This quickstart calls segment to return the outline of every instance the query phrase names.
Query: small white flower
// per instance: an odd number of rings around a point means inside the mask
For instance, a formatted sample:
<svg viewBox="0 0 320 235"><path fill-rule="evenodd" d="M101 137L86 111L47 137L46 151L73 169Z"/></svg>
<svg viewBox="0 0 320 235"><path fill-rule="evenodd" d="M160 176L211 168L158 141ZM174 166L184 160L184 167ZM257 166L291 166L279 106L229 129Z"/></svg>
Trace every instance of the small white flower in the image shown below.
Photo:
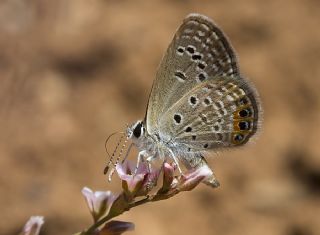
<svg viewBox="0 0 320 235"><path fill-rule="evenodd" d="M82 193L85 198L86 201L89 209L94 219L94 221L96 221L104 215L108 213L113 203L118 197L119 196L114 194L110 191L99 191L93 192L90 188L86 187L82 188Z"/></svg>
<svg viewBox="0 0 320 235"><path fill-rule="evenodd" d="M40 229L44 222L44 218L41 216L31 216L30 218L25 225L22 232L22 235L38 235L40 231Z"/></svg>

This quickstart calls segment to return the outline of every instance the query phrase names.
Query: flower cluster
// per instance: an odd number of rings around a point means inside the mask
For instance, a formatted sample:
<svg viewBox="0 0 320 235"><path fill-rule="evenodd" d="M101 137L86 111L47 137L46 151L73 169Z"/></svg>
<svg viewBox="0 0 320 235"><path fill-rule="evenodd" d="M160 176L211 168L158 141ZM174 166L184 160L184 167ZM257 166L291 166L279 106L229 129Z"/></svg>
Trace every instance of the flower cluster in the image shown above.
<svg viewBox="0 0 320 235"><path fill-rule="evenodd" d="M116 166L116 171L122 182L122 192L118 194L113 193L110 191L98 191L94 192L90 189L86 187L83 188L82 192L93 219L93 225L88 229L74 235L119 235L123 233L134 229L134 224L127 222L112 220L111 219L129 210L134 207L141 205L148 202L152 202L167 199L183 191L189 191L194 189L201 181L214 187L216 187L217 182L214 177L212 170L204 163L197 167L193 168L184 174L176 173L177 166L173 163L164 162L160 168L153 169L147 162L140 162L138 166L129 161L125 162ZM43 222L43 217L31 217L23 229L22 235L38 235ZM162 174L162 186L156 187L161 176Z"/></svg>
<svg viewBox="0 0 320 235"><path fill-rule="evenodd" d="M116 166L116 170L120 179L122 180L122 193L118 194L113 194L109 191L105 192L92 192L89 188L84 188L82 191L94 220L95 224L86 231L80 234L95 234L99 235L108 234L121 234L119 233L104 233L112 227L119 227L122 232L133 229L133 224L124 222L112 221L112 226L110 224L109 220L118 215L119 215L132 208L148 202L163 200L167 199L183 191L189 191L193 189L201 182L210 179L213 175L212 170L205 164L203 164L199 167L191 170L185 174L180 174L176 175L177 166L173 163L164 162L160 169L153 169L145 162L141 162L137 167L133 162L125 161L125 162ZM159 178L162 173L162 185L155 193L151 193L151 190L156 188Z"/></svg>

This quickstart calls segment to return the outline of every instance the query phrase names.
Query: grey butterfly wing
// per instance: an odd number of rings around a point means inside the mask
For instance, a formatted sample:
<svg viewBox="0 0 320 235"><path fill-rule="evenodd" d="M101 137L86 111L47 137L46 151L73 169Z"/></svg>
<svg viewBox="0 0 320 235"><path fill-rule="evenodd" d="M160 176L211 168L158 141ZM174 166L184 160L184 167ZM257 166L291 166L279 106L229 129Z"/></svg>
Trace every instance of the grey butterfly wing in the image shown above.
<svg viewBox="0 0 320 235"><path fill-rule="evenodd" d="M191 152L201 152L206 150L243 145L256 133L258 127L259 111L259 106L256 92L254 88L245 80L241 78L223 77L220 76L200 83L188 92L164 113L163 117L160 122L161 129L160 132L160 137L170 143L174 143L178 151L184 153Z"/></svg>
<svg viewBox="0 0 320 235"><path fill-rule="evenodd" d="M207 17L197 14L191 14L184 19L182 24L177 31L162 60L158 69L149 99L146 117L146 125L148 133L152 135L158 133L161 128L160 123L164 113L186 93L198 84L204 81L212 79L218 76L239 77L239 71L235 53L223 32Z"/></svg>

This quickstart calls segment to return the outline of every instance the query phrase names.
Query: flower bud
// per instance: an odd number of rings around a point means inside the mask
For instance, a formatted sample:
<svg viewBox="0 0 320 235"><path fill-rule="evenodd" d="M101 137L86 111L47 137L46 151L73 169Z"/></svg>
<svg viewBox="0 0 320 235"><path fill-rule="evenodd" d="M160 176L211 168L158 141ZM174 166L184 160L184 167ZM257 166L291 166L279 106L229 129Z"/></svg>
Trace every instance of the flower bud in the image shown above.
<svg viewBox="0 0 320 235"><path fill-rule="evenodd" d="M117 221L111 221L107 223L103 227L98 234L101 235L120 235L125 232L134 230L134 224L129 222Z"/></svg>

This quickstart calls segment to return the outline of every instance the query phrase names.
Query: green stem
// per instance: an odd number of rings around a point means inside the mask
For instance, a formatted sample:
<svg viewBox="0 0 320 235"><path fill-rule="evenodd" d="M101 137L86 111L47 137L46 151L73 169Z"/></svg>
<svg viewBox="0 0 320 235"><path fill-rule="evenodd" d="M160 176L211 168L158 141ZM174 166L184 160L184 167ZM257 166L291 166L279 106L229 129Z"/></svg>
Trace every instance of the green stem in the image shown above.
<svg viewBox="0 0 320 235"><path fill-rule="evenodd" d="M116 216L117 215L113 215L109 214L103 218L99 221L98 221L90 227L89 228L89 229L82 233L80 234L83 235L90 235L94 234L95 231L102 225L110 219Z"/></svg>

